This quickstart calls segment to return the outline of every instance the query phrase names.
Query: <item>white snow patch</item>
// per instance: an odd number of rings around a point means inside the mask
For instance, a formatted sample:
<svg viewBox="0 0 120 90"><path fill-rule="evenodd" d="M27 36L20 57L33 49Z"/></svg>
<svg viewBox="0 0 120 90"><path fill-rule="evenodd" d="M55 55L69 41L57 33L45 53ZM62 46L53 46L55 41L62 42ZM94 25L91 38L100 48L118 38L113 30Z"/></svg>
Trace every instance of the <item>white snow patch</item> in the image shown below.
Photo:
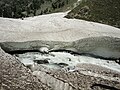
<svg viewBox="0 0 120 90"><path fill-rule="evenodd" d="M97 23L93 22L85 21L86 20L68 19L63 17L68 13L66 12L62 12L60 13L56 13L45 15L38 16L26 18L24 20L16 19L12 19L4 18L0 17L0 41L4 41L2 42L9 41L31 41L36 40L59 41L73 41L78 40L84 38L93 37L102 36L106 36L119 37L120 39L120 29L107 25Z"/></svg>

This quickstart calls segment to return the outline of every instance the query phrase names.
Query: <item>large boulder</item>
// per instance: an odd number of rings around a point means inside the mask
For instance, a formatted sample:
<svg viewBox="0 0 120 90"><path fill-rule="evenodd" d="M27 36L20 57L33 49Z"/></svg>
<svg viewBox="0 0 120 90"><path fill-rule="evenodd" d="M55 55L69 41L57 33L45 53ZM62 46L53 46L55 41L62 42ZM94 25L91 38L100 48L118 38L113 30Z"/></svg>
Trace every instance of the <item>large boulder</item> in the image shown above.
<svg viewBox="0 0 120 90"><path fill-rule="evenodd" d="M49 90L48 86L44 84L43 84L34 76L33 76L31 71L27 68L18 60L14 57L6 53L0 48L0 90Z"/></svg>

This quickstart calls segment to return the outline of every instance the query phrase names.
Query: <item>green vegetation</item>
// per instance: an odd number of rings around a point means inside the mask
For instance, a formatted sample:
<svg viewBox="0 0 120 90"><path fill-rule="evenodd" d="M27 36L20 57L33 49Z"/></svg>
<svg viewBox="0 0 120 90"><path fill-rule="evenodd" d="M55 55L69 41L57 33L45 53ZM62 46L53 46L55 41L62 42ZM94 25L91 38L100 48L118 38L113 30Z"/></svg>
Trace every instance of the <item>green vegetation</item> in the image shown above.
<svg viewBox="0 0 120 90"><path fill-rule="evenodd" d="M79 3L81 4L75 8L70 12L68 14L66 17L69 18L73 18L86 20L91 21L97 22L110 25L120 28L120 0L83 0Z"/></svg>
<svg viewBox="0 0 120 90"><path fill-rule="evenodd" d="M64 11L71 9L72 5L78 0L0 0L0 17L16 18L28 17L33 16L45 14L51 13L55 12Z"/></svg>

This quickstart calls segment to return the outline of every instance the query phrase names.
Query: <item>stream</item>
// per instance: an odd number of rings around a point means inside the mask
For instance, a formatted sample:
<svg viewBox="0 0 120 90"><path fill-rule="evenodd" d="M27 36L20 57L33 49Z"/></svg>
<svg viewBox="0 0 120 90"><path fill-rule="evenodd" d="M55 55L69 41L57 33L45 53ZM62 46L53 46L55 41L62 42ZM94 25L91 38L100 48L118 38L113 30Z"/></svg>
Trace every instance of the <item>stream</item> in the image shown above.
<svg viewBox="0 0 120 90"><path fill-rule="evenodd" d="M48 68L55 69L59 69L67 67L71 67L72 68L77 65L80 64L85 64L83 63L98 65L104 67L120 72L120 65L114 61L112 60L107 60L93 57L89 56L80 55L76 55L66 52L51 52L48 54L37 52L24 52L26 53L14 54L14 56L15 56L26 66L37 64L41 64L41 65L46 67Z"/></svg>

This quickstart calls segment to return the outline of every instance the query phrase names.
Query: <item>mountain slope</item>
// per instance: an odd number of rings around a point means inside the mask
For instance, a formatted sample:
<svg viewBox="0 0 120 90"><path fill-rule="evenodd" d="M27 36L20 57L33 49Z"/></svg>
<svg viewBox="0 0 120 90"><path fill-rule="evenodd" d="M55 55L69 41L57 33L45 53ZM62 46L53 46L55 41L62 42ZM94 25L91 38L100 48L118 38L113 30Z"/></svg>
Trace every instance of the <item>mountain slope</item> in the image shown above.
<svg viewBox="0 0 120 90"><path fill-rule="evenodd" d="M66 17L68 18L72 18L83 19L85 20L97 22L110 25L117 27L119 27L120 29L120 0L114 0L116 1L112 0L81 0L80 5L75 8L70 12L68 14Z"/></svg>
<svg viewBox="0 0 120 90"><path fill-rule="evenodd" d="M77 2L77 0L0 0L0 16L2 17L15 18L19 18L33 16L45 14L56 12L61 11L65 11L71 9L73 7L73 3Z"/></svg>

